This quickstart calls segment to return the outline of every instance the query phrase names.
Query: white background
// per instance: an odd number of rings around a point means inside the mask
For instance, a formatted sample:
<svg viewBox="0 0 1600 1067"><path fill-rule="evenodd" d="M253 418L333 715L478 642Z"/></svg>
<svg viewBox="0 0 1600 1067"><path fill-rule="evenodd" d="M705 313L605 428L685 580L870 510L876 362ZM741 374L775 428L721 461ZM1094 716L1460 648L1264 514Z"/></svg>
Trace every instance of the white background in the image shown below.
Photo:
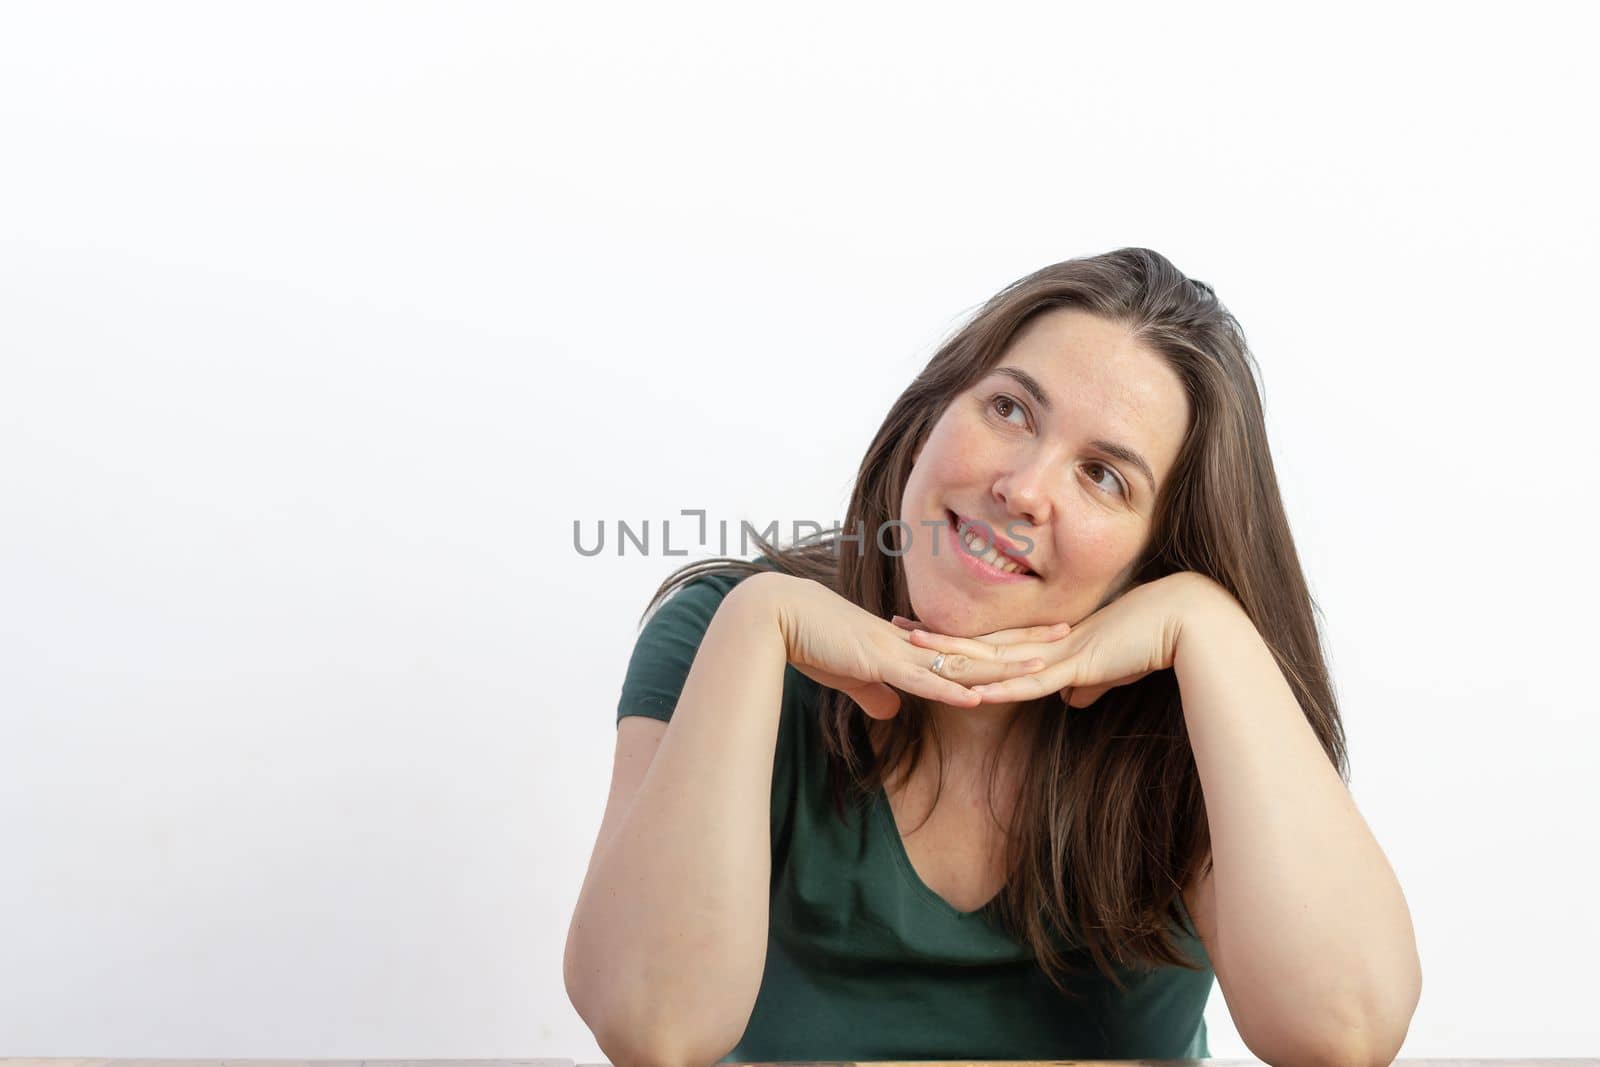
<svg viewBox="0 0 1600 1067"><path fill-rule="evenodd" d="M618 689L644 599L679 561L659 555L660 520L703 507L712 521L837 520L862 452L891 401L947 333L995 290L1046 263L1132 244L1153 247L1214 286L1241 319L1263 370L1274 461L1326 634L1351 744L1354 794L1408 892L1426 981L1404 1056L1595 1056L1594 632L1596 83L1583 5L1470 9L1102 5L39 5L0 13L0 845L0 1053L17 1057L601 1057L562 990L561 947L607 791ZM615 557L615 520L653 520L655 553ZM1245 1054L1217 991L1208 1008L1214 1056ZM607 555L579 557L571 525L612 525Z"/></svg>

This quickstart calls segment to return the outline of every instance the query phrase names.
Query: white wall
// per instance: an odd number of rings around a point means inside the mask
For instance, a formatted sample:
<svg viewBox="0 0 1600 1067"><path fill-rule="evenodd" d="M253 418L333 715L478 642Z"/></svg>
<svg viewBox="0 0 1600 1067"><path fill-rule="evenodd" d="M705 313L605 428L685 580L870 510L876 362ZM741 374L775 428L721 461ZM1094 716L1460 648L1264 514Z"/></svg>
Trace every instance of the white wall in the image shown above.
<svg viewBox="0 0 1600 1067"><path fill-rule="evenodd" d="M853 5L32 5L0 13L0 842L0 1054L136 1057L600 1057L562 991L560 949L606 794L618 688L643 600L678 559L576 555L571 521L661 518L695 506L727 520L837 519L861 452L893 397L962 315L1013 278L1066 257L1147 244L1217 288L1243 321L1264 371L1274 454L1306 569L1325 614L1360 805L1407 889L1427 976L1404 1056L1594 1056L1593 984L1597 706L1592 690L1596 225L1592 71L1580 4L1507 9L1074 5L863 8ZM1208 1009L1216 1056L1244 1054L1219 992Z"/></svg>

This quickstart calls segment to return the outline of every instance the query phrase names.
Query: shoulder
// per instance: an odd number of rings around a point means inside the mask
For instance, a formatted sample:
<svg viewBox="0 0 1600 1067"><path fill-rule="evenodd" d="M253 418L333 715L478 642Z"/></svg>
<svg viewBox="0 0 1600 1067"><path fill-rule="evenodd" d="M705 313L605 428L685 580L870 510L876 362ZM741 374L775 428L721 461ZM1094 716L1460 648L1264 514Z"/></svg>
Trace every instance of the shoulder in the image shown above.
<svg viewBox="0 0 1600 1067"><path fill-rule="evenodd" d="M631 714L669 720L699 648L717 612L733 589L761 572L754 573L714 572L697 575L670 590L650 611L635 637L617 709L618 720Z"/></svg>
<svg viewBox="0 0 1600 1067"><path fill-rule="evenodd" d="M735 588L749 584L759 585L781 576L764 565L762 570L753 572L715 571L697 575L677 585L652 607L642 626L647 630L659 620L676 624L698 624L702 629L709 624L710 617Z"/></svg>

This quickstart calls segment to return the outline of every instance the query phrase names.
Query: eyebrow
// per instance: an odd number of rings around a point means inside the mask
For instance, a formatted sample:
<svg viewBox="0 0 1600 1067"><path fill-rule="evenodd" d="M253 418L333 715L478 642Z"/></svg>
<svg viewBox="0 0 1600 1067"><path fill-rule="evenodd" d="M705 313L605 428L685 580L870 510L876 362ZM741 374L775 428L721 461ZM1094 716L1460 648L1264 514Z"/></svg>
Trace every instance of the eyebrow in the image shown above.
<svg viewBox="0 0 1600 1067"><path fill-rule="evenodd" d="M1092 440L1090 446L1137 469L1148 483L1152 494L1156 493L1155 480L1150 466L1138 452L1122 444L1104 440ZM1011 366L995 367L993 373L1009 377L1021 385L1045 411L1053 410L1052 402L1037 380L1025 370Z"/></svg>

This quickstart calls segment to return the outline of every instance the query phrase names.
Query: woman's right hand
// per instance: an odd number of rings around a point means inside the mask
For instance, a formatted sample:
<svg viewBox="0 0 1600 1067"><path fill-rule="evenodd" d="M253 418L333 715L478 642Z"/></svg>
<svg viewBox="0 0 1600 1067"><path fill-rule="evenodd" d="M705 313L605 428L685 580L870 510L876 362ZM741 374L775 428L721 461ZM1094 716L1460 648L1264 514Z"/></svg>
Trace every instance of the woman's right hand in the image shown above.
<svg viewBox="0 0 1600 1067"><path fill-rule="evenodd" d="M896 689L949 705L975 707L982 699L968 687L1029 674L1045 667L1044 659L981 659L947 654L939 675L930 670L936 653L911 643L910 631L875 616L813 580L774 572L750 576L739 586L758 584L748 592L770 597L786 647L788 662L799 672L825 686L845 692L871 718L888 719L899 713L901 701ZM1052 627L1031 627L987 636L986 640L1001 644L1046 640Z"/></svg>

